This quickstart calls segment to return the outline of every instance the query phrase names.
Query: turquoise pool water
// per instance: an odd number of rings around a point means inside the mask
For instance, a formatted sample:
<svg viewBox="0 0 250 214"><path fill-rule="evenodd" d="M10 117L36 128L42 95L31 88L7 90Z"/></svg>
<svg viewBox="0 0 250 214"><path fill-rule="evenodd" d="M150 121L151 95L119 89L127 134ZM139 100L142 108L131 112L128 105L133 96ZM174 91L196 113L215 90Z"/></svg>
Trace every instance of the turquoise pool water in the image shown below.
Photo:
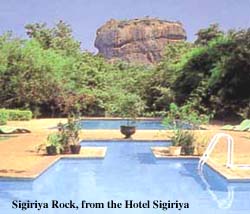
<svg viewBox="0 0 250 214"><path fill-rule="evenodd" d="M120 129L120 126L123 125L127 125L127 120L121 119L85 119L79 122L81 128L86 129ZM167 129L162 125L161 120L137 120L136 122L131 125L134 125L138 128L136 129L151 130L158 130Z"/></svg>
<svg viewBox="0 0 250 214"><path fill-rule="evenodd" d="M151 152L151 146L165 146L169 144L165 142L83 142L82 145L95 146L107 146L107 154L105 159L85 160L76 160L72 159L59 161L37 179L33 181L14 181L4 180L0 181L0 213L24 213L20 210L10 208L12 200L19 200L23 201L28 200L51 203L51 200L57 200L62 202L66 202L72 200L77 203L81 207L82 201L104 203L105 208L93 209L89 208L69 209L43 209L38 212L36 209L29 210L25 212L30 214L39 213L44 213L48 214L57 213L82 213L86 214L99 213L134 213L138 214L143 213L197 213L210 214L214 213L223 214L250 214L250 183L229 183L209 168L205 166L204 173L204 177L197 172L198 159L156 159ZM106 206L109 200L125 205L125 200L132 200L135 202L143 202L147 205L148 201L151 208L133 208L135 209L123 208L111 209ZM160 203L176 202L177 199L179 203L188 203L190 208L183 208L179 210L175 208L171 208L165 211L160 207ZM153 207L154 202L159 207Z"/></svg>

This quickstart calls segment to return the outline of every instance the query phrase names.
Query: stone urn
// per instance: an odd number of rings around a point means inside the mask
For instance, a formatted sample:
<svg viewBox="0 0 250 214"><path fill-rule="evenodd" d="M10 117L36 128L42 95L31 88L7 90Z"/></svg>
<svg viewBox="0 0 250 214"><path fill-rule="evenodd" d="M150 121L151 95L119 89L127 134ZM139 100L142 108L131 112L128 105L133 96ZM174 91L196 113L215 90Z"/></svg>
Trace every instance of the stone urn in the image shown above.
<svg viewBox="0 0 250 214"><path fill-rule="evenodd" d="M134 126L120 126L120 130L123 135L125 135L125 139L127 139L131 137L136 131L136 127Z"/></svg>

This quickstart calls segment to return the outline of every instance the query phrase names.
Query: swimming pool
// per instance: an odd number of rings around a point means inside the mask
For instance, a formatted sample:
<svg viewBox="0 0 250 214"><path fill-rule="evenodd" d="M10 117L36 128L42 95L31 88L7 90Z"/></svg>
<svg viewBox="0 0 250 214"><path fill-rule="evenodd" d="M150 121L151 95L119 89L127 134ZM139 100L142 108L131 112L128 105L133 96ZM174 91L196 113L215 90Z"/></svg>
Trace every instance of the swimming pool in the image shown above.
<svg viewBox="0 0 250 214"><path fill-rule="evenodd" d="M126 125L127 124L127 120L123 119L85 119L79 122L81 128L84 129L120 129L121 124L122 125ZM162 125L161 120L138 120L132 125L135 125L137 129L146 130L158 130L167 129Z"/></svg>
<svg viewBox="0 0 250 214"><path fill-rule="evenodd" d="M85 208L77 211L73 209L41 209L39 213L63 213L84 213L88 214L97 213L134 213L138 214L143 213L191 213L193 214L198 213L209 214L213 213L224 214L250 214L250 183L229 183L208 167L205 166L204 177L199 175L197 171L198 159L157 159L152 155L151 146L165 146L169 143L163 142L83 142L82 145L91 146L107 146L107 153L105 159L85 160L62 160L58 162L38 178L33 181L0 181L0 210L4 213L21 213L21 210L13 210L11 207L11 200L35 200L44 202L54 200L65 202L72 199L75 202L79 202L79 207L82 201L93 202L106 203L111 200L125 204L124 200L132 200L135 202L150 202L150 208L138 208L130 209L121 208L113 209L105 207L97 209ZM177 199L179 203L188 203L190 208L182 208L180 212L178 209L171 208L166 211L159 207L161 203L176 202ZM24 213L38 213L35 209ZM153 208L153 202L157 204L158 208Z"/></svg>

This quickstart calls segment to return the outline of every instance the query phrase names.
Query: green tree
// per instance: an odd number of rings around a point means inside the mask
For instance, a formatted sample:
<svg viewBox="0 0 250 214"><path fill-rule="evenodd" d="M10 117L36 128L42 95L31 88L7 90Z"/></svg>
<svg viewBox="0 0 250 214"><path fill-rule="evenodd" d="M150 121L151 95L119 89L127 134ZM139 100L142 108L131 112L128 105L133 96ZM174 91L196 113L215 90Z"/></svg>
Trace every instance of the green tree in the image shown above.
<svg viewBox="0 0 250 214"><path fill-rule="evenodd" d="M183 60L183 56L188 53L194 48L193 44L186 42L176 42L167 44L165 50L164 55L162 61L158 64L157 68L153 71L151 76L145 80L147 86L144 94L149 111L163 111L168 110L170 102L174 102L174 94L171 87L175 81L178 76L181 69L179 69L179 63Z"/></svg>
<svg viewBox="0 0 250 214"><path fill-rule="evenodd" d="M55 26L51 28L47 27L47 23L41 23L29 24L25 26L26 32L29 37L38 41L44 49L47 49L52 48L52 49L64 52L67 55L75 55L80 52L80 43L73 38L72 33L72 31L71 26L60 20Z"/></svg>
<svg viewBox="0 0 250 214"><path fill-rule="evenodd" d="M198 31L197 35L197 39L195 40L195 44L202 45L208 45L209 42L224 35L224 32L219 28L219 24L215 23L217 24L212 24L207 28L202 29Z"/></svg>

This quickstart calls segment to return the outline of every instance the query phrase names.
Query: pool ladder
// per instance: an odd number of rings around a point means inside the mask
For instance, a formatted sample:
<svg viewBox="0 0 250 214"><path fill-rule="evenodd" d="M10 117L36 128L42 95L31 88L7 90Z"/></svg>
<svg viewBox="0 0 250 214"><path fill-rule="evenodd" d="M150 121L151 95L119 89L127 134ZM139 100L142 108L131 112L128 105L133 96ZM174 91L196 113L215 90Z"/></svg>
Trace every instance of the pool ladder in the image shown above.
<svg viewBox="0 0 250 214"><path fill-rule="evenodd" d="M204 153L200 159L198 165L198 170L201 171L203 170L203 167L205 163L206 163L215 147L218 144L220 139L225 138L227 141L227 150L228 148L227 157L227 161L226 165L229 169L230 168L233 166L233 158L234 142L232 137L228 134L223 133L219 133L215 135L213 137L208 145L208 146Z"/></svg>
<svg viewBox="0 0 250 214"><path fill-rule="evenodd" d="M234 143L233 139L230 135L222 133L219 133L214 136L211 140L207 148L202 156L199 161L198 165L198 169L200 177L205 186L207 191L208 191L212 198L217 204L219 208L223 209L227 209L231 207L234 200L234 187L231 186L227 187L227 197L223 199L219 199L207 181L203 173L203 167L204 165L207 161L215 147L219 142L220 139L225 138L227 141L227 146L228 150L227 155L227 161L226 166L230 169L233 165L233 157Z"/></svg>

